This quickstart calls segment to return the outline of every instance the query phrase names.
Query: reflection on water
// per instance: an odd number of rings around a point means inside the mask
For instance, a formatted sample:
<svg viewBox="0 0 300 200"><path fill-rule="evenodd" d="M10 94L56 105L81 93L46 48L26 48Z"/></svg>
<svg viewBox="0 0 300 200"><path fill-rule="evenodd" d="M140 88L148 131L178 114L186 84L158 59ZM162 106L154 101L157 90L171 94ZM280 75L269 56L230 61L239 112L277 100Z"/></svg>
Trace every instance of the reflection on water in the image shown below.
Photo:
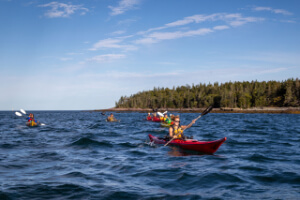
<svg viewBox="0 0 300 200"><path fill-rule="evenodd" d="M170 150L168 151L168 155L177 157L178 156L195 156L195 155L199 156L203 156L204 154L200 152L195 151L185 150L179 147L173 146L169 146Z"/></svg>

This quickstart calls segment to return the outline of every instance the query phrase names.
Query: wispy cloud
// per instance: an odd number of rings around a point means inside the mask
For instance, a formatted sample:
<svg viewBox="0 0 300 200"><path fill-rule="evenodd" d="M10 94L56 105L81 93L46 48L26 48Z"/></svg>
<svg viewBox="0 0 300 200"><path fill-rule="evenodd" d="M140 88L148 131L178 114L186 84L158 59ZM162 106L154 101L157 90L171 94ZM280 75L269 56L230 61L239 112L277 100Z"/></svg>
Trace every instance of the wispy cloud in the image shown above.
<svg viewBox="0 0 300 200"><path fill-rule="evenodd" d="M186 37L196 36L199 35L204 35L212 32L214 31L208 28L202 28L200 29L187 31L185 32L181 31L171 32L155 32L147 36L147 38L144 38L136 41L136 43L140 44L147 43L154 43L163 40L168 40L181 38Z"/></svg>
<svg viewBox="0 0 300 200"><path fill-rule="evenodd" d="M231 27L241 26L247 23L254 22L263 21L265 18L251 17L244 17L239 13L234 13L230 14L224 13L217 13L209 15L195 15L186 17L180 20L175 21L164 25L164 26L149 29L146 31L138 32L137 35L144 35L144 38L137 39L135 42L137 44L148 44L157 43L158 41L165 40L176 39L185 37L198 36L205 35L217 31L228 29ZM226 25L221 25L210 28L202 28L194 30L190 30L185 32L181 31L167 32L161 32L161 30L169 28L175 28L181 26L187 25L193 23L199 23L207 21L223 21Z"/></svg>
<svg viewBox="0 0 300 200"><path fill-rule="evenodd" d="M254 7L253 10L256 11L268 11L272 12L276 14L291 15L292 15L294 14L286 10L282 9L276 9L269 7Z"/></svg>
<svg viewBox="0 0 300 200"><path fill-rule="evenodd" d="M226 25L222 25L220 26L216 26L212 28L215 30L223 30L231 28L230 27Z"/></svg>
<svg viewBox="0 0 300 200"><path fill-rule="evenodd" d="M104 54L106 55L101 55L95 56L87 60L90 61L94 61L99 63L110 62L112 61L121 59L127 57L123 54Z"/></svg>
<svg viewBox="0 0 300 200"><path fill-rule="evenodd" d="M127 11L129 10L136 9L138 4L139 4L139 0L121 0L118 5L119 6L113 7L115 6L108 6L108 8L110 8L112 12L110 14L113 16L122 14Z"/></svg>
<svg viewBox="0 0 300 200"><path fill-rule="evenodd" d="M115 39L109 38L107 39L101 40L94 44L92 48L88 49L92 51L94 51L103 48L114 48L121 49L126 51L131 50L135 50L138 48L132 45L125 45L119 44L124 40L120 39Z"/></svg>
<svg viewBox="0 0 300 200"><path fill-rule="evenodd" d="M196 15L185 17L184 18L164 25L159 27L151 28L145 31L141 31L127 37L126 36L122 37L110 38L101 40L95 43L89 50L94 51L101 49L119 49L123 51L136 50L139 48L135 45L143 45L156 43L160 42L164 40L171 40L178 39L186 37L201 36L209 34L218 31L224 30L233 27L241 26L247 23L263 21L265 18L255 17L246 17L239 13L216 13L208 15ZM197 24L207 22L220 22L224 24L212 26L207 28L200 28L192 30L182 31L184 30L176 30L176 28L180 27L185 26L186 29L191 29L187 26L193 23ZM98 60L102 61L105 57L101 56L91 59L94 60ZM162 31L165 29L171 29L169 28L175 29L175 31Z"/></svg>
<svg viewBox="0 0 300 200"><path fill-rule="evenodd" d="M215 21L219 14L214 14L210 15L196 15L185 17L184 19L178 20L177 21L166 24L165 27L170 27L181 26L186 25L192 23L198 23L208 21Z"/></svg>
<svg viewBox="0 0 300 200"><path fill-rule="evenodd" d="M38 6L41 7L49 7L50 9L45 14L45 16L51 18L68 17L73 14L77 11L81 11L80 15L81 14L82 15L86 14L89 10L81 5L75 5L62 3L56 2L51 2L51 3L40 5Z"/></svg>
<svg viewBox="0 0 300 200"><path fill-rule="evenodd" d="M164 25L164 26L153 28L151 28L145 31L141 31L136 34L143 35L144 35L150 32L157 31L169 28L173 28L175 27L182 26L194 23L200 23L210 21L222 21L229 25L234 27L243 25L250 22L254 22L263 21L264 19L265 18L257 17L244 17L239 13L233 13L229 14L225 13L213 13L215 14L207 15L197 15L189 16L184 18ZM222 29L221 28L221 26L214 30L222 30L226 29L228 26L225 28L225 25L223 25Z"/></svg>

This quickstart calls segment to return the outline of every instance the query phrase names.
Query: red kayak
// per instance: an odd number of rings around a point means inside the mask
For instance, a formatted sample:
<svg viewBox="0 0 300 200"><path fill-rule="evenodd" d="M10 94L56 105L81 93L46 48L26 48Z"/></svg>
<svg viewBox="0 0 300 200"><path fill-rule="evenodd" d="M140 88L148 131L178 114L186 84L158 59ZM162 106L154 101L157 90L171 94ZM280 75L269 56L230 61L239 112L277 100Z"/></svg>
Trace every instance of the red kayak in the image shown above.
<svg viewBox="0 0 300 200"><path fill-rule="evenodd" d="M183 140L177 139L175 139L168 144L170 145L177 146L182 148L183 149L187 150L191 150L200 152L208 154L212 154L215 153L222 144L227 138L225 137L223 138L218 140L212 141L200 141L192 139ZM156 137L149 134L150 141L155 143L156 144L165 144L169 141L164 140L166 139Z"/></svg>
<svg viewBox="0 0 300 200"><path fill-rule="evenodd" d="M150 121L157 122L161 122L160 118L156 117L150 118L151 117L148 118L147 116L147 120Z"/></svg>

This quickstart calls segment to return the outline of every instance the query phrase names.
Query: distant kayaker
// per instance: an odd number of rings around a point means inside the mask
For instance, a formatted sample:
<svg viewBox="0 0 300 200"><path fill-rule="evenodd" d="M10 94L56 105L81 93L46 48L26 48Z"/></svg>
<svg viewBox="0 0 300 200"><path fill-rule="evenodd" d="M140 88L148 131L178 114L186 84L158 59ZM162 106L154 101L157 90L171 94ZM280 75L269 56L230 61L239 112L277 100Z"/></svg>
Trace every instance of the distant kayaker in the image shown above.
<svg viewBox="0 0 300 200"><path fill-rule="evenodd" d="M183 139L185 138L183 134L183 131L187 126L180 125L180 120L179 116L175 116L174 119L174 125L169 128L169 137L172 138ZM196 120L194 119L192 122L192 124L194 124Z"/></svg>
<svg viewBox="0 0 300 200"><path fill-rule="evenodd" d="M111 113L109 117L108 116L107 121L112 122L113 121L117 121L114 117L113 113Z"/></svg>
<svg viewBox="0 0 300 200"><path fill-rule="evenodd" d="M159 114L160 118L159 116L161 122L164 122L164 116L160 115Z"/></svg>
<svg viewBox="0 0 300 200"><path fill-rule="evenodd" d="M34 116L31 112L27 118L28 121L26 122L32 122L32 121L36 123L40 123L38 121L34 119Z"/></svg>
<svg viewBox="0 0 300 200"><path fill-rule="evenodd" d="M147 120L150 120L148 121L152 120L151 114L149 113L148 113L147 118Z"/></svg>
<svg viewBox="0 0 300 200"><path fill-rule="evenodd" d="M153 116L152 121L158 122L156 121L160 122L160 118L158 117L157 117L156 113L153 113Z"/></svg>
<svg viewBox="0 0 300 200"><path fill-rule="evenodd" d="M175 115L170 114L170 117L173 122L175 118Z"/></svg>
<svg viewBox="0 0 300 200"><path fill-rule="evenodd" d="M169 115L165 114L163 120L163 122L167 124L171 124L172 122L171 118L167 116Z"/></svg>
<svg viewBox="0 0 300 200"><path fill-rule="evenodd" d="M28 121L26 123L27 126L36 126L40 125L40 122L34 119L34 116L31 112L27 118Z"/></svg>

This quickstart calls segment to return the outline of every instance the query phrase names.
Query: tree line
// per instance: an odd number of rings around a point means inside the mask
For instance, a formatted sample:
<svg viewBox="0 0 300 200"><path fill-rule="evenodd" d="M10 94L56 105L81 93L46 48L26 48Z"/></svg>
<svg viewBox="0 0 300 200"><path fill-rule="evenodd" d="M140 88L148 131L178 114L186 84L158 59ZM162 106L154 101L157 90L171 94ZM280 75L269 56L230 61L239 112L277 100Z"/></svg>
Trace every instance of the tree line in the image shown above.
<svg viewBox="0 0 300 200"><path fill-rule="evenodd" d="M216 108L222 107L239 108L264 107L296 107L300 106L300 81L297 77L296 79L290 79L283 81L264 81L260 82L256 81L248 82L249 81L239 82L228 82L219 84L218 82L206 84L189 85L174 87L172 89L161 87L156 87L152 90L139 92L128 97L123 95L115 104L115 108L203 108L212 105Z"/></svg>

